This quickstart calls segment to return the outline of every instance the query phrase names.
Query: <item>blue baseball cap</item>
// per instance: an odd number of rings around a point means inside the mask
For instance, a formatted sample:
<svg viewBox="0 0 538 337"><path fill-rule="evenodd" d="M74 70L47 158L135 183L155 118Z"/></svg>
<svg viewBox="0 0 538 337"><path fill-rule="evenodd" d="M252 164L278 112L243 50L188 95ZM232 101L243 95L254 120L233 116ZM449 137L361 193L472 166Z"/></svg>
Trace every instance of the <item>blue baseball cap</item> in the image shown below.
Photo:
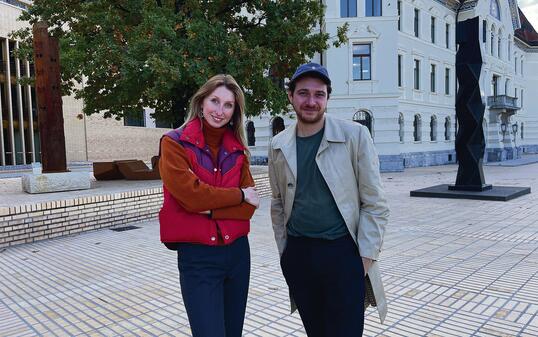
<svg viewBox="0 0 538 337"><path fill-rule="evenodd" d="M310 63L302 64L296 70L294 74L288 84L291 85L300 78L306 75L311 75L311 76L319 78L330 87L331 83L327 69L318 63Z"/></svg>

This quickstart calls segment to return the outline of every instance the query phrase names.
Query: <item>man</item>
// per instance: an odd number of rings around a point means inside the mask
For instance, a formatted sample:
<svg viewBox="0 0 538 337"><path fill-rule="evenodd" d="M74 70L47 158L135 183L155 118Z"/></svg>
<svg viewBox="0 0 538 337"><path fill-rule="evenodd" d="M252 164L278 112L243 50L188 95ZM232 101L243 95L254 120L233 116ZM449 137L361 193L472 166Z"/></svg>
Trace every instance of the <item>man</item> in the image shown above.
<svg viewBox="0 0 538 337"><path fill-rule="evenodd" d="M337 119L325 114L331 88L331 81L326 68L314 62L300 65L288 84L288 97L297 115L297 122L273 138L269 148L269 174L272 193L271 214L274 232L281 259L281 267L290 291L293 311L296 304L307 333L309 337L361 337L363 330L365 302L377 306L382 322L386 314L386 304L377 261L383 241L384 229L389 213L380 178L378 156L367 128L357 123Z"/></svg>

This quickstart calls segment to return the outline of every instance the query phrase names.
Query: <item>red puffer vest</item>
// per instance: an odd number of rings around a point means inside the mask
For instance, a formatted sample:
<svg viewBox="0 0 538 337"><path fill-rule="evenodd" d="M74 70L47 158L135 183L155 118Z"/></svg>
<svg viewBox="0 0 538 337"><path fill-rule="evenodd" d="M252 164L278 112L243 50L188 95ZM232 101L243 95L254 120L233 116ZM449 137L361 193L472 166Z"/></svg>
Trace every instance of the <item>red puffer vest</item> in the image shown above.
<svg viewBox="0 0 538 337"><path fill-rule="evenodd" d="M162 137L170 137L181 145L189 156L191 169L201 181L214 186L240 188L241 172L245 158L244 147L236 138L231 130L227 130L224 134L217 158L217 168L214 164L209 147L205 143L200 120L196 118L184 127L170 131ZM250 220L212 220L208 215L188 212L180 205L167 189L163 185L164 201L159 216L161 241L170 249L177 249L176 243L185 242L209 245L228 245L238 238L247 235L250 229Z"/></svg>

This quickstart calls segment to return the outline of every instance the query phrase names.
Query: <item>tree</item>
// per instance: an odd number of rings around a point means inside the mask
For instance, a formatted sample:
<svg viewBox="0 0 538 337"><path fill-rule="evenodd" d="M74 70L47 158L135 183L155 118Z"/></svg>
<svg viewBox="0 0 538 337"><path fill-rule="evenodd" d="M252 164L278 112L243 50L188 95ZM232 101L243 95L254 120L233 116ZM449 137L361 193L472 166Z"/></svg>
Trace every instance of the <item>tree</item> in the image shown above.
<svg viewBox="0 0 538 337"><path fill-rule="evenodd" d="M316 53L325 50L330 42L337 46L345 42L346 25L339 28L337 36L331 38L325 33L313 31L323 19L323 7L318 0L220 0L214 1L166 0L36 0L20 19L31 23L45 20L52 35L60 39L63 93L85 100L84 114L104 113L104 117L118 118L147 106L155 109L154 117L177 125L183 121L190 98L198 87L214 74L225 73L233 75L245 90L248 115L257 115L266 110L274 114L287 112L287 99L281 84L283 78L290 77L295 68ZM13 36L21 41L19 53L25 58L31 55L31 28L15 31Z"/></svg>

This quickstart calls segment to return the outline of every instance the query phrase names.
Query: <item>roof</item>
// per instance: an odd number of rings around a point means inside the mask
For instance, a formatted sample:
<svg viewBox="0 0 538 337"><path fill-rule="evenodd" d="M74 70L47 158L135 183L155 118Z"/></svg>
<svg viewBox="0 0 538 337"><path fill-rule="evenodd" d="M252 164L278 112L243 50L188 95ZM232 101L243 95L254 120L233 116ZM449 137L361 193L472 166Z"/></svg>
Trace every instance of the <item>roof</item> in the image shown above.
<svg viewBox="0 0 538 337"><path fill-rule="evenodd" d="M524 42L531 46L538 46L538 34L532 25L525 16L522 11L518 7L521 26L521 28L515 30L515 36Z"/></svg>

